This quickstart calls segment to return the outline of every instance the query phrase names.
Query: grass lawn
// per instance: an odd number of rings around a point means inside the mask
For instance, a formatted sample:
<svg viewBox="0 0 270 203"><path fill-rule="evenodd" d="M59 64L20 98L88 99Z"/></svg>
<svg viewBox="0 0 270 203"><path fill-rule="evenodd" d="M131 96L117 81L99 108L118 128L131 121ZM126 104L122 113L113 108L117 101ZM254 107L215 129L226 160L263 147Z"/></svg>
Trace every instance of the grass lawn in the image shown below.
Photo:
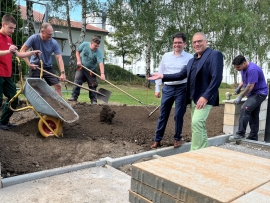
<svg viewBox="0 0 270 203"><path fill-rule="evenodd" d="M103 88L107 90L112 92L111 96L109 100L109 104L117 104L138 105L143 105L139 102L141 102L146 105L158 106L160 103L161 99L159 97L159 99L154 96L155 91L155 87L154 84L151 84L151 89L148 89L143 86L116 85L118 86L117 87L134 97L134 98L131 97L111 85L107 84L99 84L98 89ZM67 99L72 96L71 95L72 91L72 85L66 84L67 88L66 88L64 83L62 84L63 94L63 99ZM78 99L79 102L90 102L89 99L88 91L86 90L81 89L81 93ZM226 99L225 97L225 93L228 92L233 93L235 89L225 88L221 88L219 89L220 99L220 103L222 103L222 101ZM84 83L83 86L87 87L87 83ZM236 96L231 97L236 99Z"/></svg>

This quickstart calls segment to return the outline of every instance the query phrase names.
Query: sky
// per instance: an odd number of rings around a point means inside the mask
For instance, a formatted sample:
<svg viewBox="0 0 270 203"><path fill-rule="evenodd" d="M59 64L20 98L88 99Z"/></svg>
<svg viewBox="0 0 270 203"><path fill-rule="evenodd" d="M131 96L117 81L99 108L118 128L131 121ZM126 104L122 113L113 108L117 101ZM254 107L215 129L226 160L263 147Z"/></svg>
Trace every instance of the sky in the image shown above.
<svg viewBox="0 0 270 203"><path fill-rule="evenodd" d="M81 22L81 6L78 5L76 8L76 10L72 11L71 10L70 16L71 20L74 20L78 22ZM45 13L45 5L37 4L39 3L34 3L34 10L41 13ZM21 6L26 6L26 1L24 0L17 0L18 4L23 5ZM44 4L49 1L33 0L35 2L39 2Z"/></svg>

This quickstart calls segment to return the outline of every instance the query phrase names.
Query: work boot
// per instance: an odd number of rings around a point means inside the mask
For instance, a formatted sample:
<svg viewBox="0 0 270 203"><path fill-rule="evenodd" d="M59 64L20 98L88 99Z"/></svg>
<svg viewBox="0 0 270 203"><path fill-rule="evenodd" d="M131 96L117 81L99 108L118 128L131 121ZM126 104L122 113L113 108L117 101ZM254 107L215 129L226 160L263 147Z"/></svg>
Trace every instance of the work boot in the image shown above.
<svg viewBox="0 0 270 203"><path fill-rule="evenodd" d="M0 129L5 130L9 130L8 126L6 125L4 125L0 124Z"/></svg>
<svg viewBox="0 0 270 203"><path fill-rule="evenodd" d="M73 97L72 97L67 100L69 101L77 101L77 98Z"/></svg>
<svg viewBox="0 0 270 203"><path fill-rule="evenodd" d="M97 100L91 100L91 104L94 105L98 104L97 103Z"/></svg>

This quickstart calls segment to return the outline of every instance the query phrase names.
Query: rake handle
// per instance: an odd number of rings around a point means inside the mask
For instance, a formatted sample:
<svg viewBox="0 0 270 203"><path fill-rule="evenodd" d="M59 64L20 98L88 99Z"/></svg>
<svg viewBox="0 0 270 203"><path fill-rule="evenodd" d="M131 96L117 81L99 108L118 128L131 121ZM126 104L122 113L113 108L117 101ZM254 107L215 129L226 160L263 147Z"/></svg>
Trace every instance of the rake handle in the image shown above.
<svg viewBox="0 0 270 203"><path fill-rule="evenodd" d="M93 90L90 89L77 84L68 80L66 80L64 81L74 85L86 90L96 93L105 97L107 96L97 91ZM44 72L57 78L60 79L60 77L43 69L42 71L44 71ZM42 69L38 67L37 67L36 68L40 70Z"/></svg>
<svg viewBox="0 0 270 203"><path fill-rule="evenodd" d="M104 81L108 83L122 92L129 96L143 105L146 105L143 103L142 102L131 95L118 87L107 80L105 79ZM100 76L94 72L82 65L80 66L87 70L101 79L101 76Z"/></svg>

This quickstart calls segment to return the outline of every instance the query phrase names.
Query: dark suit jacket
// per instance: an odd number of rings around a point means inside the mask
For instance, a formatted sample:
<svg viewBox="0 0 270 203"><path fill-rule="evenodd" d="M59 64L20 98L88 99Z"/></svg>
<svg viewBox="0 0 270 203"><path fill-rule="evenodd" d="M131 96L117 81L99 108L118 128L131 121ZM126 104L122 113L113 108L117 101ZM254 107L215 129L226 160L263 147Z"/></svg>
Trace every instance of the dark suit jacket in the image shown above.
<svg viewBox="0 0 270 203"><path fill-rule="evenodd" d="M197 66L195 85L194 98L192 98L195 105L201 96L207 99L209 105L218 106L219 104L219 94L218 89L220 85L222 80L223 66L223 56L221 52L207 48L204 52ZM174 81L181 80L187 77L187 101L190 101L190 93L189 89L190 85L190 73L192 65L194 58L189 60L188 64L179 73L173 74L164 74L162 81Z"/></svg>

